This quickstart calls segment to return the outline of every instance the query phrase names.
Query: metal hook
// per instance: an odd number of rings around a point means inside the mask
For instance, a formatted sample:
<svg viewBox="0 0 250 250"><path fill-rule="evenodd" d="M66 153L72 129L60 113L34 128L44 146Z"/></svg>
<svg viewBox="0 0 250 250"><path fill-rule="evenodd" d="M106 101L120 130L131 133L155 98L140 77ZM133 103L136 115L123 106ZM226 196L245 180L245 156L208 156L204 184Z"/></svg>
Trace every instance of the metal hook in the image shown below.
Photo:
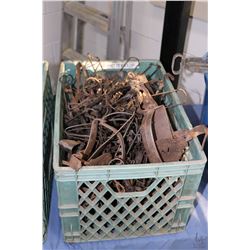
<svg viewBox="0 0 250 250"><path fill-rule="evenodd" d="M101 67L101 71L103 71L103 67L102 67L100 58L92 55L89 53L87 55L88 60L86 61L85 66L86 68L87 62L91 62L90 63L95 74L96 75L98 67L100 66ZM94 60L98 62L97 66L95 69L93 62Z"/></svg>
<svg viewBox="0 0 250 250"><path fill-rule="evenodd" d="M203 151L208 135L208 128L206 128L206 130L203 140L201 147Z"/></svg>
<svg viewBox="0 0 250 250"><path fill-rule="evenodd" d="M172 108L173 108L180 105L183 105L187 102L183 101L182 103L179 103L167 106L166 104L165 107L169 109ZM185 90L181 88L171 91L174 92L180 91L184 93L186 97L187 95L187 94Z"/></svg>
<svg viewBox="0 0 250 250"><path fill-rule="evenodd" d="M151 95L154 97L155 96L165 95L180 91L184 93L185 96L187 96L187 94L185 90L181 88L176 89L171 91L162 92Z"/></svg>
<svg viewBox="0 0 250 250"><path fill-rule="evenodd" d="M167 72L164 76L164 78L168 79L169 80L174 81L175 79L175 77L171 74Z"/></svg>
<svg viewBox="0 0 250 250"><path fill-rule="evenodd" d="M158 67L156 69L149 77L150 78L159 70L161 69L161 66L157 64L158 65L154 65Z"/></svg>
<svg viewBox="0 0 250 250"><path fill-rule="evenodd" d="M156 64L152 63L148 64L150 65L142 72L138 74L141 75L145 74L154 64L156 67Z"/></svg>
<svg viewBox="0 0 250 250"><path fill-rule="evenodd" d="M119 71L120 72L123 70L130 60L131 61L133 59L135 59L138 63L134 69L135 72L135 70L140 64L140 60L136 57L129 57L122 67Z"/></svg>
<svg viewBox="0 0 250 250"><path fill-rule="evenodd" d="M104 70L102 66L100 58L96 56L94 56L90 54L87 55L90 56L92 59L97 61L98 63L97 67L96 68L96 72L98 68L100 65L101 71L105 71Z"/></svg>

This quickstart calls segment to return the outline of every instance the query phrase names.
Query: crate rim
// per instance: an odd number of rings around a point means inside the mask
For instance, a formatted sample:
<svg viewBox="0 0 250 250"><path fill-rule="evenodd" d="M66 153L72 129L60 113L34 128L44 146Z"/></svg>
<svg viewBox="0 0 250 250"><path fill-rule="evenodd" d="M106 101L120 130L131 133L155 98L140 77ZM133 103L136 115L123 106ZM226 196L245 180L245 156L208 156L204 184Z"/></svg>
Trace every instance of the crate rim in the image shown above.
<svg viewBox="0 0 250 250"><path fill-rule="evenodd" d="M49 62L45 60L43 62L42 60L43 70L43 76L42 74L43 78L43 89L42 90L44 94L45 89L45 85L47 84L45 84L47 76L48 76L49 64Z"/></svg>
<svg viewBox="0 0 250 250"><path fill-rule="evenodd" d="M45 132L44 131L48 131L45 124L50 122L50 128L49 133L51 133L51 148L49 154L49 161L48 165L44 165L44 162L45 158L43 158L43 164L42 168L43 176L43 242L45 242L47 238L48 230L49 216L49 212L51 205L52 180L54 175L53 170L53 164L52 160L53 154L53 131L54 127L53 125L54 119L50 119L50 116L43 112L43 134ZM43 110L46 109L46 104L44 104L45 101L46 103L46 99L50 96L50 100L52 105L54 106L55 102L54 96L52 91L49 72L49 62L45 60L43 61L42 62L42 81L43 101ZM48 167L48 176L46 177L44 173L45 169L45 167ZM54 108L52 108L51 113L52 111L54 117ZM48 138L43 136L43 144L45 139L46 138ZM43 145L43 151L44 149L44 143ZM50 89L51 91L48 90Z"/></svg>

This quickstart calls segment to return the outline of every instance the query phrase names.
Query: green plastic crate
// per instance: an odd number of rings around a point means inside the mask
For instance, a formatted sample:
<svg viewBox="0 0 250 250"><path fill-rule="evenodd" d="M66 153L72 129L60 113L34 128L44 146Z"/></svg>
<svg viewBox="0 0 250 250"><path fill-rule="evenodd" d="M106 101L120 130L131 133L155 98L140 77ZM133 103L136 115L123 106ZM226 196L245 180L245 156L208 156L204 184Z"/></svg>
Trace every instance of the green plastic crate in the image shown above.
<svg viewBox="0 0 250 250"><path fill-rule="evenodd" d="M52 157L53 159L53 136L54 122L54 118L55 98L52 92L52 90L49 73L48 66L49 66L48 62L43 62L43 240L45 241L47 233L47 229L49 218L50 207L51 197L52 186L53 174L53 168L52 166L53 162Z"/></svg>
<svg viewBox="0 0 250 250"><path fill-rule="evenodd" d="M58 80L56 99L54 137L54 155L53 164L57 186L59 211L65 242L77 242L103 240L172 233L184 230L193 207L194 202L206 161L206 157L197 138L190 142L190 149L187 155L187 161L182 161L167 163L150 164L99 166L84 167L77 172L68 167L60 166L60 157L61 151L58 144L63 135L63 90L61 82ZM155 178L154 182L144 192L118 193L114 192L107 183L111 180L132 179L138 178ZM193 128L184 110L182 105L177 105L171 109L170 116L176 129ZM153 74L152 79L164 79L165 70L159 61L151 60L141 60L139 68L135 70L141 72L152 63L157 64L161 66L161 70ZM75 66L77 62L66 61L61 64L60 69L59 77L67 72L75 76ZM102 61L103 70L115 71L120 69L124 62L118 61ZM170 105L180 104L180 101L176 93L167 96L165 102ZM165 91L174 90L170 81L165 79ZM148 71L149 76L155 71L156 65ZM97 187L101 184L105 187L100 193ZM129 63L126 68L135 67L134 63ZM88 188L83 191L79 189L83 186ZM94 200L89 199L95 195ZM85 209L81 206L84 202Z"/></svg>

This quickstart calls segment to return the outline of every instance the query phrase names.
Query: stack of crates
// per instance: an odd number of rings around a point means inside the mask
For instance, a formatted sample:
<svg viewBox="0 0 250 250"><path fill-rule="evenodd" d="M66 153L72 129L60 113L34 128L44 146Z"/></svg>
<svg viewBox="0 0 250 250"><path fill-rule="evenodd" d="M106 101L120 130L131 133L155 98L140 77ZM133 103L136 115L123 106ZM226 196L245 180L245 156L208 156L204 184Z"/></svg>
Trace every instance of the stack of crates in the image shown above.
<svg viewBox="0 0 250 250"><path fill-rule="evenodd" d="M53 159L53 132L54 118L55 98L52 91L51 83L48 68L48 62L43 62L43 240L46 240L47 229L49 218L50 207L53 175L53 168L52 166L53 162L52 157Z"/></svg>
<svg viewBox="0 0 250 250"><path fill-rule="evenodd" d="M53 166L57 186L59 211L65 242L79 242L114 239L163 234L178 232L184 230L194 206L194 202L206 161L206 157L197 138L189 142L189 150L186 154L188 160L184 161L156 163L152 164L93 166L83 167L77 172L68 167L61 166L61 151L58 143L63 137L63 113L64 109L63 84L58 80L56 99L54 132L54 147ZM165 104L173 106L168 112L173 125L177 130L184 129L191 129L192 126L176 93L175 92L165 97ZM139 179L142 178L154 178L153 182L144 192L116 193L109 185L109 180ZM150 64L154 64L147 73L154 79L164 80L164 91L174 90L171 82L164 77L166 73L160 61L142 60L134 72L143 72ZM75 77L77 62L66 61L61 64L59 78L66 73L70 74ZM102 66L105 71L118 71L124 63L120 61L101 61ZM127 64L125 70L133 69L133 64ZM102 184L104 189L97 188ZM94 71L89 66L88 71ZM157 64L161 69L157 71Z"/></svg>

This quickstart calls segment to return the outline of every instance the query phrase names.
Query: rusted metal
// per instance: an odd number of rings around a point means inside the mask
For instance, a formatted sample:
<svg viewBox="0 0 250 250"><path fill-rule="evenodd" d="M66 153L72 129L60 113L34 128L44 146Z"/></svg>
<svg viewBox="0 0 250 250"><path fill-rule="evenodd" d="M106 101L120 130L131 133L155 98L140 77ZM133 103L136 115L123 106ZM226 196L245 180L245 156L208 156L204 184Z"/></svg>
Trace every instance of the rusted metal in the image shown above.
<svg viewBox="0 0 250 250"><path fill-rule="evenodd" d="M202 150L204 146L208 135L208 128L204 125L198 125L190 130L184 129L183 130L175 131L174 134L175 138L179 138L186 141L189 141L201 135L205 135L204 136L202 144Z"/></svg>
<svg viewBox="0 0 250 250"><path fill-rule="evenodd" d="M69 138L73 138L74 139L76 138L80 140L84 139L89 138L89 135L88 130L90 130L91 124L89 123L85 124L81 124L73 125L69 127L67 127L64 131L65 135ZM83 131L88 131L85 133L83 133Z"/></svg>
<svg viewBox="0 0 250 250"><path fill-rule="evenodd" d="M91 128L88 142L86 147L84 151L84 157L88 158L88 157L91 153L93 149L96 142L97 133L98 121L99 120L93 120L92 125L91 123Z"/></svg>
<svg viewBox="0 0 250 250"><path fill-rule="evenodd" d="M94 72L94 75L96 75L98 70L102 69L100 70L103 71L103 68L99 57L97 57L89 53L87 55L87 60L85 62L84 68L85 66L86 68L89 67L89 63L92 68ZM96 68L95 66L96 64Z"/></svg>
<svg viewBox="0 0 250 250"><path fill-rule="evenodd" d="M185 90L181 88L176 89L171 91L159 92L151 95L154 96L152 97L166 95L171 94L175 92L181 91L186 97L187 95L187 94Z"/></svg>
<svg viewBox="0 0 250 250"><path fill-rule="evenodd" d="M167 162L176 161L180 160L184 149L187 145L187 141L188 141L196 137L202 133L204 134L204 127L199 127L193 130L186 130L175 134L172 127L166 110L163 105L158 106L152 96L144 85L147 81L145 75L141 74L136 76L133 72L127 75L131 80L130 86L137 92L137 96L138 100L141 104L142 109L139 111L144 114L144 115L140 129L142 136L143 143L149 159L150 163L156 163L164 161Z"/></svg>
<svg viewBox="0 0 250 250"><path fill-rule="evenodd" d="M77 171L83 167L102 165L112 165L168 162L186 160L185 153L189 145L189 141L204 134L203 146L207 137L207 128L202 125L190 129L175 130L172 126L169 115L170 109L179 104L165 102L165 97L174 93L187 93L182 89L164 91L164 82L166 78L173 80L172 75L167 73L160 79L156 79L160 66L152 63L142 72L135 73L138 69L140 62L138 58L129 58L116 73L105 72L99 58L89 54L86 63L76 63L76 78L69 74L65 74L58 79L63 83L64 113L64 133L63 138L59 143L63 152L61 161L63 166L67 166ZM153 178L136 180L120 180L110 181L112 188L118 192L137 192L144 191L152 183ZM125 70L133 60L138 62L133 70ZM93 195L89 199L96 199Z"/></svg>
<svg viewBox="0 0 250 250"><path fill-rule="evenodd" d="M164 106L162 105L161 105L154 110L154 116L153 125L155 133L155 139L158 140L162 138L168 138L173 136L173 129L170 122L167 112Z"/></svg>
<svg viewBox="0 0 250 250"><path fill-rule="evenodd" d="M108 164L109 165L120 165L124 164L124 161L122 159L118 158L114 158L110 160Z"/></svg>
<svg viewBox="0 0 250 250"><path fill-rule="evenodd" d="M80 153L75 153L77 154L72 154L69 161L67 162L68 161L63 161L64 164L68 166L77 171L82 167L81 158L82 160L82 154Z"/></svg>
<svg viewBox="0 0 250 250"><path fill-rule="evenodd" d="M174 75L171 74L167 72L164 76L166 78L172 81L172 83L175 79Z"/></svg>
<svg viewBox="0 0 250 250"><path fill-rule="evenodd" d="M105 120L101 120L100 118L100 125L112 131L113 133L113 135L101 145L97 148L95 152L90 156L90 160L100 153L107 144L109 142L110 142L113 137L116 136L118 137L120 147L119 148L121 154L120 157L123 161L124 160L125 154L125 146L123 138L121 133L120 132L120 131L122 127L118 130L111 126L106 123Z"/></svg>
<svg viewBox="0 0 250 250"><path fill-rule="evenodd" d="M103 154L98 157L94 159L92 159L88 161L84 161L84 165L89 166L105 165L109 165L108 164L112 159L112 155L109 153L105 153Z"/></svg>
<svg viewBox="0 0 250 250"><path fill-rule="evenodd" d="M113 180L114 184L116 188L119 193L122 193L126 191L124 187L121 183L116 180Z"/></svg>
<svg viewBox="0 0 250 250"><path fill-rule="evenodd" d="M156 141L156 144L159 151L159 153L162 159L162 161L167 162L179 161L181 158L184 149L187 144L187 142L186 141L179 138L165 138Z"/></svg>
<svg viewBox="0 0 250 250"><path fill-rule="evenodd" d="M125 63L124 63L119 72L122 72L127 64L134 59L135 59L136 62L137 60L137 64L134 68L134 71L140 64L140 60L136 57L129 57Z"/></svg>
<svg viewBox="0 0 250 250"><path fill-rule="evenodd" d="M155 144L155 140L153 134L152 127L152 123L153 117L155 110L150 108L144 116L141 127L140 128L140 132L142 136L142 140L150 162L153 163L157 163L162 162L161 158L158 152L157 148Z"/></svg>
<svg viewBox="0 0 250 250"><path fill-rule="evenodd" d="M64 150L69 151L71 152L75 146L79 145L81 142L81 141L76 140L78 141L67 139L62 139L64 140L60 140L59 144Z"/></svg>

